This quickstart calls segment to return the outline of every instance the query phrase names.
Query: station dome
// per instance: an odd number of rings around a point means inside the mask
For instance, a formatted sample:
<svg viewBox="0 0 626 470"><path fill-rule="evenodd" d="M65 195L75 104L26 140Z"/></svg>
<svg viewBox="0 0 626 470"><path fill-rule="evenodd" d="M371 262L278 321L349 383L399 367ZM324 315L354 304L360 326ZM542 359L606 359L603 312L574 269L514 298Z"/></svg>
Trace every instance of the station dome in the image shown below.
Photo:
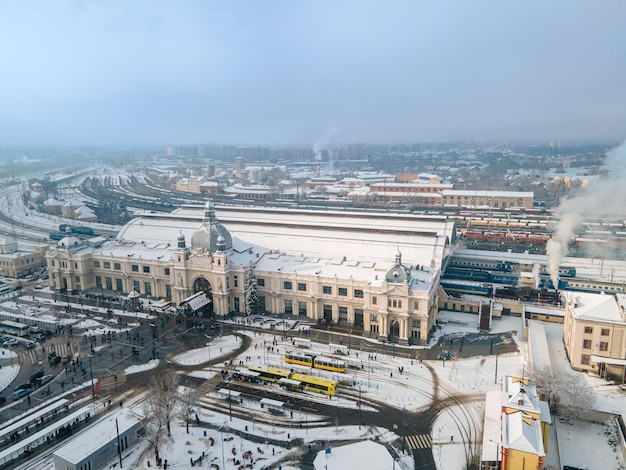
<svg viewBox="0 0 626 470"><path fill-rule="evenodd" d="M228 231L216 218L214 205L211 201L207 201L204 210L204 219L202 225L195 230L191 239L191 249L202 249L213 253L217 251L225 251L232 248L232 239L231 235Z"/></svg>
<svg viewBox="0 0 626 470"><path fill-rule="evenodd" d="M396 259L395 264L386 274L385 278L387 282L392 283L399 283L410 282L411 276L409 268L402 264L402 254L398 251L396 255Z"/></svg>

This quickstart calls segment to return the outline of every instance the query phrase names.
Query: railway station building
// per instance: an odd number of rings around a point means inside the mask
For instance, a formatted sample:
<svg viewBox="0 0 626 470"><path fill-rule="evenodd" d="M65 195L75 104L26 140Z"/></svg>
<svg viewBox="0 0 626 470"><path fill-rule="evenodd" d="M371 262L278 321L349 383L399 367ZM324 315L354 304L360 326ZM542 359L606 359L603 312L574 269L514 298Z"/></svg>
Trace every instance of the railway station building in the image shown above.
<svg viewBox="0 0 626 470"><path fill-rule="evenodd" d="M102 289L119 294L120 298L135 292L146 298L171 300L184 314L225 316L235 313L246 314L246 297L252 289L257 293L259 314L300 316L304 319L363 331L364 336L406 344L425 344L436 322L441 267L454 242L454 223L443 216L333 210L303 210L246 206L224 206L217 208L209 201L204 207L184 207L169 214L147 214L130 221L114 239L89 244L68 235L46 254L51 286L56 292L82 293Z"/></svg>

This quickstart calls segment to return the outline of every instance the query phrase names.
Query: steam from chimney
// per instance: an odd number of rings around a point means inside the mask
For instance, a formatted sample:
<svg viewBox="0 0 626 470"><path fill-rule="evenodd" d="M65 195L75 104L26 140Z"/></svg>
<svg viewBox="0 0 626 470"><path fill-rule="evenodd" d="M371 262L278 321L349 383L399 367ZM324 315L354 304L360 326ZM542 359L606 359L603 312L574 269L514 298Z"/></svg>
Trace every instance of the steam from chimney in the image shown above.
<svg viewBox="0 0 626 470"><path fill-rule="evenodd" d="M569 242L577 226L587 218L597 219L602 217L613 218L618 217L622 220L626 215L626 207L623 203L623 194L626 183L626 141L618 147L608 153L607 165L610 169L607 177L590 182L581 195L570 199L564 199L556 210L557 223L553 238L548 241L546 248L548 259L548 264L547 268L555 288L558 288L559 268L562 258L567 255Z"/></svg>
<svg viewBox="0 0 626 470"><path fill-rule="evenodd" d="M540 284L540 264L536 263L534 263L532 269L532 274L534 278L535 282L535 289L538 289Z"/></svg>

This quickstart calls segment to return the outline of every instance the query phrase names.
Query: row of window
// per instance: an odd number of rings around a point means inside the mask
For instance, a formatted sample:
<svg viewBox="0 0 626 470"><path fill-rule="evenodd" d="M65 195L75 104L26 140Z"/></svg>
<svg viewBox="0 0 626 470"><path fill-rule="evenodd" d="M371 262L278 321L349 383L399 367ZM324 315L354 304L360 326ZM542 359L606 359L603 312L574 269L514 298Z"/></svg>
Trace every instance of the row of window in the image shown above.
<svg viewBox="0 0 626 470"><path fill-rule="evenodd" d="M8 261L2 260L0 260L0 266L13 266L30 264L35 262L35 258L16 258Z"/></svg>
<svg viewBox="0 0 626 470"><path fill-rule="evenodd" d="M348 288L339 287L337 290L337 296L348 296ZM293 290L293 281L283 281L283 290ZM322 288L322 293L328 295L332 295L332 286L323 285ZM307 283L297 283L297 291L302 292L307 292ZM362 289L354 289L354 298L364 298L364 293ZM257 279L257 285L263 287L265 286L265 280L261 278Z"/></svg>
<svg viewBox="0 0 626 470"><path fill-rule="evenodd" d="M125 292L122 279L118 278L113 279L110 277L104 277L104 285L101 276L95 276L96 288L103 288L109 290L113 290L121 292ZM143 289L140 281L134 280L133 283L133 290L145 295L152 295L152 282L143 282ZM166 298L171 300L171 286L166 284ZM80 281L80 277L76 277L77 285ZM114 285L113 281L115 281L115 289Z"/></svg>
<svg viewBox="0 0 626 470"><path fill-rule="evenodd" d="M141 265L141 272L148 274L151 272L149 265ZM118 271L122 269L121 263L117 262L113 262L113 269ZM134 263L131 267L131 272L140 272L140 266ZM104 269L111 269L111 262L107 261L103 261L102 265ZM100 268L102 263L98 260L94 260L93 265L94 263L94 268ZM165 268L165 275L170 275L170 268ZM75 268L77 267L75 262Z"/></svg>
<svg viewBox="0 0 626 470"><path fill-rule="evenodd" d="M587 339L583 340L583 349L592 349L592 340L590 339ZM608 351L608 342L600 342L599 345L599 351Z"/></svg>
<svg viewBox="0 0 626 470"><path fill-rule="evenodd" d="M601 336L609 336L610 334L610 329L604 328L602 328L601 331ZM584 333L587 334L592 334L593 332L593 327L589 326L585 326L584 329Z"/></svg>

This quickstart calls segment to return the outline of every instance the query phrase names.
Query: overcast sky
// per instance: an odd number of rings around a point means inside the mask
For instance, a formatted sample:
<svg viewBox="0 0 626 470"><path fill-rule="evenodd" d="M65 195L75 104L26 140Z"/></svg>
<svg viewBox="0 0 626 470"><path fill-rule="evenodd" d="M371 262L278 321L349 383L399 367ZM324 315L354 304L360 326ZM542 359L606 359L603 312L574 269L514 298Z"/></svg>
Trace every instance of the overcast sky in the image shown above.
<svg viewBox="0 0 626 470"><path fill-rule="evenodd" d="M463 140L623 140L626 136L626 2L622 0L478 1L299 0L199 1L171 0L68 1L0 0L0 144L180 144L184 143L309 144L319 140L382 143Z"/></svg>

